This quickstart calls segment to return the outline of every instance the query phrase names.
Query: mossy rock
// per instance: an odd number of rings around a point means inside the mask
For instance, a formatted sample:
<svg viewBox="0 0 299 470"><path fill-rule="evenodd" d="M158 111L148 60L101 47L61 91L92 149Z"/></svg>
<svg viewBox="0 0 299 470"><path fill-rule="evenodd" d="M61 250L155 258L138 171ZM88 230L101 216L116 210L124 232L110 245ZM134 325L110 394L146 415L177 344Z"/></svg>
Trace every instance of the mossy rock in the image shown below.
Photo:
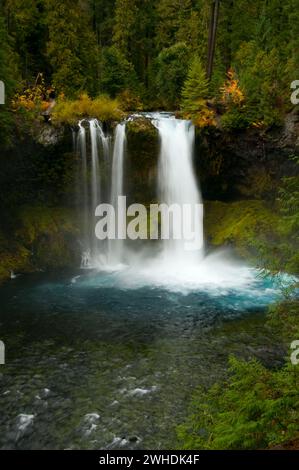
<svg viewBox="0 0 299 470"><path fill-rule="evenodd" d="M205 205L205 230L208 241L211 245L218 246L234 246L236 250L241 256L250 257L253 252L254 243L261 237L268 240L274 242L277 235L279 235L279 227L280 217L262 201L256 200L246 200L229 203L216 201L208 201Z"/></svg>
<svg viewBox="0 0 299 470"><path fill-rule="evenodd" d="M137 117L128 122L127 127L127 131L129 135L142 133L144 135L146 134L151 136L152 137L157 137L158 135L157 129L155 127L150 120L144 117Z"/></svg>
<svg viewBox="0 0 299 470"><path fill-rule="evenodd" d="M72 210L61 208L50 208L37 206L35 207L24 207L20 209L17 218L17 229L9 236L6 234L0 234L0 282L10 277L11 272L16 272L27 273L42 269L46 270L64 268L79 265L80 258L77 241L79 237L79 230L76 221L77 217Z"/></svg>

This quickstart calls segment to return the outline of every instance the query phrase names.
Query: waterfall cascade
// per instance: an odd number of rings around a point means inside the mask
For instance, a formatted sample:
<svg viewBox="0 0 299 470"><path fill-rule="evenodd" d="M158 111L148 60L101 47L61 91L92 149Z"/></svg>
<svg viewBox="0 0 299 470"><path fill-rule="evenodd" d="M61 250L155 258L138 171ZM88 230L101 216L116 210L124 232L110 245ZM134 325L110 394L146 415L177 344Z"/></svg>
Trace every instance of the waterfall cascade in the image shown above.
<svg viewBox="0 0 299 470"><path fill-rule="evenodd" d="M90 121L90 128L91 150L91 207L92 213L94 215L95 209L101 200L101 180L99 160L99 151L98 140L102 138L101 128L98 121L94 119ZM99 257L98 245L98 241L91 231L91 259L95 260ZM91 221L94 220L92 216Z"/></svg>
<svg viewBox="0 0 299 470"><path fill-rule="evenodd" d="M82 267L118 268L126 262L126 246L124 238L121 234L126 233L126 218L119 219L117 209L119 196L124 196L124 180L126 129L126 123L117 124L114 134L114 144L110 146L110 137L104 133L102 126L96 119L88 120L88 125L83 121L79 122L78 142L77 146L81 155L81 205L83 209L82 225L84 249L82 259ZM200 192L194 174L192 161L194 142L194 127L189 121L177 120L173 116L164 114L149 114L147 116L157 128L160 136L161 146L158 166L157 189L158 201L170 207L176 205L182 208L188 206L192 220L192 230L196 235L199 246L196 252L186 250L186 244L189 234L185 236L185 219L171 220L173 224L169 239L162 241L161 252L158 260L168 266L174 265L185 265L197 263L203 258L203 217ZM116 232L116 240L99 241L95 235L95 208L104 201L109 202L113 207L115 212ZM178 240L174 235L178 230L181 234ZM103 189L103 179L107 180L107 187ZM87 136L88 130L90 138L90 153ZM105 171L106 178L102 178Z"/></svg>
<svg viewBox="0 0 299 470"><path fill-rule="evenodd" d="M88 121L83 120L78 123L79 129L77 137L77 150L80 154L81 158L80 184L81 188L81 198L80 205L83 211L82 220L83 245L81 267L87 268L94 267L106 267L109 265L118 265L122 263L123 249L123 240L110 240L105 244L98 241L95 235L95 210L97 206L105 200L116 208L118 196L123 195L123 170L126 128L125 123L118 124L116 128L112 156L111 155L111 137L104 132L100 122L96 119L92 119ZM111 182L109 177L109 182L105 197L105 191L102 187L102 172L103 166L106 172L111 173ZM88 152L87 131L90 137L90 158Z"/></svg>
<svg viewBox="0 0 299 470"><path fill-rule="evenodd" d="M185 208L190 216L189 220L181 218L174 219L174 227L169 240L163 240L162 256L166 264L173 262L186 264L187 262L198 263L203 256L203 216L201 196L195 177L192 160L193 154L195 131L194 126L188 121L162 117L153 121L159 132L161 142L161 146L158 170L158 195L160 203L165 203L169 207L177 204L181 210ZM191 251L186 250L186 243L187 239L186 228L192 229L197 239L197 250ZM180 233L183 235L178 239L174 238L175 233Z"/></svg>
<svg viewBox="0 0 299 470"><path fill-rule="evenodd" d="M110 145L111 138L104 132L100 123L96 119L80 122L76 140L77 151L81 153L80 182L80 204L83 211L82 224L82 268L98 268L103 271L116 271L115 275L109 277L112 281L124 288L138 288L147 285L162 287L172 291L187 292L200 289L206 291L227 293L227 289L255 286L256 280L255 271L233 258L228 250L219 250L204 256L203 235L203 214L200 192L193 169L194 126L188 121L178 120L166 113L152 113L145 116L156 126L160 137L160 149L157 170L157 201L160 205L164 203L166 207L187 205L194 212L193 227L198 243L198 249L189 251L186 247L190 234L182 230L183 237L178 239L172 236L179 229L185 229L185 223L179 219L169 226L173 229L169 237L147 247L139 244L134 246L119 236L119 232L124 232L127 224L126 215L120 227L116 228L116 240L98 240L95 235L96 217L95 209L102 202L111 204L117 215L119 201L117 197L125 195L124 175L126 167L125 151L126 145L126 123L117 125L114 134L114 144ZM104 275L103 282L109 279Z"/></svg>
<svg viewBox="0 0 299 470"><path fill-rule="evenodd" d="M87 167L86 135L86 130L81 120L78 125L79 125L78 140L78 149L81 155L81 169L80 180L79 182L82 186L82 195L83 217L83 222L82 226L83 234L83 256L82 263L85 268L89 265L90 257L90 235L89 231L90 217L90 207L88 194Z"/></svg>
<svg viewBox="0 0 299 470"><path fill-rule="evenodd" d="M126 220L124 219L118 220L118 216L116 208L118 203L118 197L124 195L124 156L125 152L126 130L125 122L117 125L115 132L115 138L113 152L111 180L111 188L110 203L115 209L115 221L117 226L122 225L124 226L120 227L120 232L125 233L126 231ZM113 266L120 266L124 261L124 240L120 238L108 241L108 250L107 257L108 265Z"/></svg>

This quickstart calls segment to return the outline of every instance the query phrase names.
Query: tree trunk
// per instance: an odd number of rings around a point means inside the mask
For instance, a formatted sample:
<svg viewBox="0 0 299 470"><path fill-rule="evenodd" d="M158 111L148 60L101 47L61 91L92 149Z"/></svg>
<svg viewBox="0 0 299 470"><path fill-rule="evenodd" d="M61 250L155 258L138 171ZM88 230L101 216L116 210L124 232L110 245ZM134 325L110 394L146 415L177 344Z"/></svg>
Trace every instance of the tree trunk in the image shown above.
<svg viewBox="0 0 299 470"><path fill-rule="evenodd" d="M219 13L220 0L215 0L212 4L211 14L211 18L209 31L208 48L208 55L207 74L207 78L210 80L212 76L214 56L215 52L216 35Z"/></svg>

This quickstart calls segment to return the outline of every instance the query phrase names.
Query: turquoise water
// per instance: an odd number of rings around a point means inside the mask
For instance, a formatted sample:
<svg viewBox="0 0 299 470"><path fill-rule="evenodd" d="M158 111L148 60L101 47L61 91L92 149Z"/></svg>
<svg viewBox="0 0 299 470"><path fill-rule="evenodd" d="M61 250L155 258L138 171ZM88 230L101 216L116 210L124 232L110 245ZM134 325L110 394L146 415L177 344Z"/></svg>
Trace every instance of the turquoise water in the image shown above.
<svg viewBox="0 0 299 470"><path fill-rule="evenodd" d="M176 444L175 427L185 418L192 390L199 385L207 387L225 376L228 355L232 353L244 358L257 357L267 364L274 366L280 363L283 354L271 330L265 324L265 308L279 297L279 290L270 280L260 279L251 271L243 272L235 286L230 281L207 285L199 279L184 283L156 273L151 277L148 272L125 269L119 272L81 271L50 276L43 274L19 277L0 289L0 337L6 344L6 365L0 367L0 447L5 449L74 448L85 449L136 448L149 449L170 448Z"/></svg>

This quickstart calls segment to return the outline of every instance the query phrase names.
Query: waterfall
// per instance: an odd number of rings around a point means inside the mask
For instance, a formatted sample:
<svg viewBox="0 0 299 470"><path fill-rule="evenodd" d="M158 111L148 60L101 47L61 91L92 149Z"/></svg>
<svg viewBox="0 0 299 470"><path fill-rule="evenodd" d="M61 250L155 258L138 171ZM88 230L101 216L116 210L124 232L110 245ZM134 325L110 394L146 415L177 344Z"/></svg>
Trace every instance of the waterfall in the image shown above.
<svg viewBox="0 0 299 470"><path fill-rule="evenodd" d="M101 254L99 248L99 243L94 232L95 220L94 216L96 207L101 203L101 176L99 158L99 152L101 152L104 160L107 162L109 158L109 136L106 136L100 124L96 118L89 121L90 129L91 151L91 211L92 237L90 249L91 253L91 257L95 266L100 262Z"/></svg>
<svg viewBox="0 0 299 470"><path fill-rule="evenodd" d="M167 117L158 118L153 121L159 132L161 145L158 169L158 191L159 201L170 206L176 203L182 209L187 206L191 212L193 224L192 229L196 235L200 249L193 251L186 250L186 239L183 235L180 239L173 239L174 233L180 232L184 235L185 224L183 220L174 220L174 224L179 224L180 226L174 226L169 240L163 240L162 256L163 260L166 264L173 263L177 265L185 265L197 263L203 258L203 214L201 197L195 177L192 160L193 154L195 131L194 127L191 122Z"/></svg>
<svg viewBox="0 0 299 470"><path fill-rule="evenodd" d="M96 121L96 125L97 133L98 143L103 154L103 158L105 163L109 163L110 153L110 142L111 138L110 135L105 135L105 134L101 126L98 121Z"/></svg>
<svg viewBox="0 0 299 470"><path fill-rule="evenodd" d="M109 162L110 142L110 137L104 133L100 123L95 119L90 120L83 120L78 123L77 148L81 156L80 185L80 200L82 211L82 232L83 236L82 243L82 258L81 267L89 267L96 266L99 262L100 255L99 244L94 232L95 222L95 209L101 201L101 177L100 160L104 160L106 164ZM91 156L92 157L88 158L87 151L87 137L85 121L89 127Z"/></svg>
<svg viewBox="0 0 299 470"><path fill-rule="evenodd" d="M233 286L249 286L255 281L251 270L234 261L229 252L220 251L204 256L203 215L201 196L194 172L193 161L195 130L191 122L176 119L168 113L148 113L143 116L151 120L158 130L160 141L160 147L157 171L157 195L160 206L182 208L179 212L184 214L184 208L188 207L192 216L188 219L192 226L192 239L184 217L177 219L173 216L170 221L170 236L146 246L138 243L138 249L131 243L126 244L126 215L122 220L118 220L118 196L125 196L124 178L126 147L126 123L118 124L115 130L113 148L110 144L111 138L104 131L100 123L96 119L79 121L76 148L81 154L79 189L81 208L83 209L82 226L83 239L81 268L97 268L105 271L122 271L111 277L114 281L125 288L137 288L149 285L165 288L172 291L187 292L200 289L211 290ZM116 218L116 240L97 240L95 233L96 220L95 209L102 202L108 202L114 207ZM113 213L107 209L108 216L113 217ZM103 176L103 184L101 188L101 176ZM181 236L175 237L178 232Z"/></svg>
<svg viewBox="0 0 299 470"><path fill-rule="evenodd" d="M111 181L111 189L110 202L115 210L115 214L116 226L120 228L116 237L118 239L108 241L108 252L107 256L109 265L119 265L123 263L124 245L124 241L122 237L126 232L126 219L118 220L117 207L118 201L118 197L124 195L124 184L123 180L124 170L124 159L126 135L126 127L125 123L117 125L115 132L115 138L114 142L112 166Z"/></svg>
<svg viewBox="0 0 299 470"><path fill-rule="evenodd" d="M78 145L81 155L81 177L80 181L83 212L83 244L82 267L117 268L125 264L126 215L121 216L118 212L118 196L125 196L124 185L124 174L126 139L126 123L116 125L114 136L113 152L110 143L110 137L106 135L100 123L95 118L86 122L89 128L90 142L90 158L87 149L87 126L79 121ZM165 269L171 269L174 264L179 269L187 268L192 265L199 264L203 257L203 215L200 192L196 180L192 163L195 132L194 127L190 121L178 120L169 115L157 114L148 116L158 130L161 144L158 167L157 190L159 202L164 204L168 207L175 206L180 207L182 218L170 217L170 236L162 241L162 248L160 256L155 260L163 263ZM95 210L98 205L107 200L114 209L114 214L109 212L108 217L115 217L116 234L114 240L100 241L96 238L95 231L96 220L95 215ZM190 229L197 244L195 249L190 250ZM189 213L189 225L186 221L184 211L187 206ZM107 187L101 187L101 176ZM110 228L114 221L110 218L108 222Z"/></svg>
<svg viewBox="0 0 299 470"><path fill-rule="evenodd" d="M96 208L100 202L100 175L99 164L98 143L98 139L99 125L97 120L94 119L90 121L90 124L91 154L91 213L94 214ZM91 245L91 255L92 259L96 261L98 254L98 243L96 238L93 234ZM91 220L93 221L93 217Z"/></svg>
<svg viewBox="0 0 299 470"><path fill-rule="evenodd" d="M83 252L85 255L84 266L87 266L89 264L90 252L90 233L89 229L90 221L89 222L90 214L88 192L87 169L87 161L86 138L86 131L81 120L78 125L79 125L78 140L77 147L79 152L81 156L81 171L80 180L82 189L82 193L80 193L82 198L83 212L83 222L82 226L83 232Z"/></svg>

